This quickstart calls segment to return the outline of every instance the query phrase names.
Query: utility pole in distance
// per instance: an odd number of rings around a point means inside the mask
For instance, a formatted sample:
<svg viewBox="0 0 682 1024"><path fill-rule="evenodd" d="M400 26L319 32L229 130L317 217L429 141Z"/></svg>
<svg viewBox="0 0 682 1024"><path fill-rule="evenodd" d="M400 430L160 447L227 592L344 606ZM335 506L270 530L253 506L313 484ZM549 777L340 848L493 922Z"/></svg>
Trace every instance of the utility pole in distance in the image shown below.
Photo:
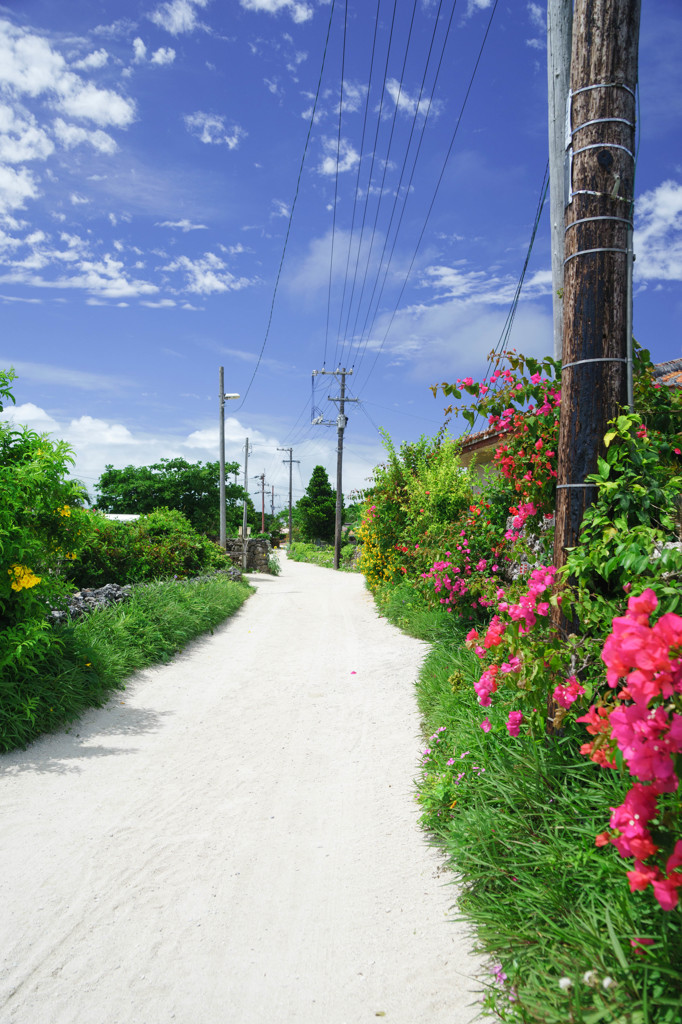
<svg viewBox="0 0 682 1024"><path fill-rule="evenodd" d="M226 399L233 399L240 398L239 394L224 394L224 369L221 365L219 369L219 500L220 504L219 515L219 543L224 551L226 547L226 507L225 484L225 438L224 415L224 403Z"/></svg>
<svg viewBox="0 0 682 1024"><path fill-rule="evenodd" d="M628 274L631 263L631 228L633 212L635 123L639 28L641 0L575 0L573 20L573 40L568 125L571 137L569 186L565 223L562 393L558 461L554 563L558 569L565 564L567 549L577 545L583 513L595 497L594 485L586 483L586 477L596 471L608 422L628 403L628 362L632 350ZM563 633L569 627L558 609L553 611L552 624Z"/></svg>
<svg viewBox="0 0 682 1024"><path fill-rule="evenodd" d="M243 571L247 571L248 537L248 525L247 521L248 505L248 468L249 446L249 440L247 436L245 444L244 481L243 521L242 528L243 553L242 558Z"/></svg>
<svg viewBox="0 0 682 1024"><path fill-rule="evenodd" d="M334 556L334 569L339 569L340 560L342 513L343 504L342 481L343 438L347 420L345 413L345 402L358 402L358 399L351 399L346 397L346 376L353 374L352 369L348 371L344 368L339 368L334 371L313 371L313 375L332 375L340 378L340 393L338 397L328 396L329 400L339 404L339 413L336 420L337 430L337 478ZM333 425L333 421L325 421L320 417L312 422L327 425Z"/></svg>
<svg viewBox="0 0 682 1024"><path fill-rule="evenodd" d="M293 460L293 448L277 448L278 451L289 451L289 460L282 460L283 463L289 465L289 517L288 521L289 527L289 532L288 545L291 546L292 540L292 480L293 466L294 462L298 464L301 460Z"/></svg>
<svg viewBox="0 0 682 1024"><path fill-rule="evenodd" d="M554 335L554 359L561 359L563 340L563 280L565 191L567 170L566 113L570 81L573 5L573 0L547 0L547 52L550 202L551 238L552 292Z"/></svg>
<svg viewBox="0 0 682 1024"><path fill-rule="evenodd" d="M254 479L261 480L262 513L261 528L261 532L264 533L265 531L265 471L261 474L256 476Z"/></svg>

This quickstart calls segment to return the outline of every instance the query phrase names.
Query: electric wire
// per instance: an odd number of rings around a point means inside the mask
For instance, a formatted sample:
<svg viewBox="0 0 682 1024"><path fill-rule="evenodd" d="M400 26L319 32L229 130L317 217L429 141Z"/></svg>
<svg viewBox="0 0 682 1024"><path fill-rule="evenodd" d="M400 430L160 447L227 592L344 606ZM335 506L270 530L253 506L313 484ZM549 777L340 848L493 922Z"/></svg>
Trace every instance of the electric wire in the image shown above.
<svg viewBox="0 0 682 1024"><path fill-rule="evenodd" d="M364 150L369 108L369 101L371 93L378 29L381 0L377 0L377 9L374 28L367 88L365 99L360 149L354 194L352 214L342 295L341 299L335 352L334 365L337 365L336 356L341 335L341 327L346 294L354 229L358 202L360 177L364 154Z"/></svg>
<svg viewBox="0 0 682 1024"><path fill-rule="evenodd" d="M385 266L384 275L371 322L368 328L366 317L358 348L362 349L357 365L358 370L363 360L376 319L400 232L422 146L425 136L426 128L431 111L435 92L440 74L458 0L454 0L449 19L432 87L422 128L416 150L408 183L405 192L401 210L388 259ZM408 154L406 153L405 162L401 171L401 181ZM365 335L364 346L362 342L363 333ZM382 255L382 261L385 251L385 246ZM392 216L395 211L395 201Z"/></svg>
<svg viewBox="0 0 682 1024"><path fill-rule="evenodd" d="M393 9L382 82L381 94L378 111L368 178L367 182L360 235L359 239L347 316L343 334L347 336L354 295L356 286L365 227L374 166L376 159L378 139L383 109L388 71L397 7L397 0L394 0Z"/></svg>
<svg viewBox="0 0 682 1024"><path fill-rule="evenodd" d="M356 314L353 326L352 334L355 335L356 328L364 294L368 271L370 265L374 242L376 234L379 214L383 197L386 178L393 141L396 121L398 113L409 49L417 6L417 0L414 1L403 61L398 93L395 103L386 155L384 161L383 171L370 242Z"/></svg>
<svg viewBox="0 0 682 1024"><path fill-rule="evenodd" d="M399 199L416 125L419 117L421 104L439 23L443 0L440 0L436 15L419 92L416 103L397 187L394 191L394 197L389 221L380 258L361 333L361 339L365 332L381 271ZM431 111L434 92L436 88L455 10L457 0L454 0L425 114L408 184L404 192L402 206L403 212L409 196L413 178L429 116ZM380 302L402 220L401 214L388 262L385 269L384 278L377 302L377 309Z"/></svg>
<svg viewBox="0 0 682 1024"><path fill-rule="evenodd" d="M340 157L342 124L344 89L348 10L348 0L345 0L341 71L341 76L337 143L335 182L330 253L330 260L325 338L323 364L325 368L329 331L329 326L331 310L331 302L333 275L335 239L336 231L336 218L338 198L339 169Z"/></svg>
<svg viewBox="0 0 682 1024"><path fill-rule="evenodd" d="M451 153L458 134L462 119L476 76L499 2L499 0L494 0L493 7L468 85L441 170L407 271L395 306L391 314L387 328L370 369L364 380L365 384L373 372L384 346L397 312L432 213Z"/></svg>
<svg viewBox="0 0 682 1024"><path fill-rule="evenodd" d="M299 193L304 165L315 120L315 115L320 94L322 79L324 71L336 0L331 0L331 7L317 87L298 175L295 192L290 211L283 247L272 296L265 335L252 376L250 380L243 398L235 412L239 411L243 408L261 364L263 355L269 336L273 317L275 302L282 271L296 205Z"/></svg>

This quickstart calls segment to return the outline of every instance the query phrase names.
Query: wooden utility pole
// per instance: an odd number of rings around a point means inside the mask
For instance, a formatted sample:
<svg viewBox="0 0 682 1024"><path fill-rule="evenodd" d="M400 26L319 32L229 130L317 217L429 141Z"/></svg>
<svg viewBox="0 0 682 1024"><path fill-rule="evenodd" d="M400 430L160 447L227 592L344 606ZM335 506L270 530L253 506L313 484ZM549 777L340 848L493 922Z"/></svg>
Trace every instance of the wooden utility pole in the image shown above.
<svg viewBox="0 0 682 1024"><path fill-rule="evenodd" d="M242 562L243 570L247 571L248 551L248 524L247 520L249 491L248 486L248 468L249 446L249 440L247 436L245 446L244 477L243 525L242 523L242 541L243 547Z"/></svg>
<svg viewBox="0 0 682 1024"><path fill-rule="evenodd" d="M255 479L261 480L262 513L261 526L261 532L264 533L265 531L265 472L255 477Z"/></svg>
<svg viewBox="0 0 682 1024"><path fill-rule="evenodd" d="M584 482L596 469L608 423L627 403L628 353L631 349L628 272L631 266L631 228L633 212L635 123L640 0L575 0L568 127L571 137L569 187L565 223L562 396L559 443L554 564L558 569L566 563L566 549L576 545L584 511L595 498L595 486ZM563 632L567 626L558 611L553 624Z"/></svg>
<svg viewBox="0 0 682 1024"><path fill-rule="evenodd" d="M554 329L554 359L562 359L563 306L564 214L566 202L565 191L567 172L566 113L570 79L573 10L573 0L547 0L547 47L550 204L553 319Z"/></svg>
<svg viewBox="0 0 682 1024"><path fill-rule="evenodd" d="M336 422L337 428L337 471L334 558L334 569L339 569L340 561L342 516L343 506L342 478L343 444L344 431L347 423L345 413L345 402L358 402L358 399L351 399L346 397L346 377L354 372L341 367L334 371L313 371L313 377L318 374L329 374L340 378L340 396L328 396L329 400L339 404L339 411ZM333 425L333 421L325 421L320 417L313 423L325 425Z"/></svg>
<svg viewBox="0 0 682 1024"><path fill-rule="evenodd" d="M226 506L225 483L225 436L224 413L224 403L226 399L233 399L240 398L239 394L224 394L224 369L221 365L219 369L219 501L220 505L219 514L219 544L225 551L226 547Z"/></svg>
<svg viewBox="0 0 682 1024"><path fill-rule="evenodd" d="M288 545L290 548L292 541L292 500L293 488L292 484L293 464L301 462L298 460L293 460L293 448L278 448L279 451L289 451L289 459L281 461L289 466L289 511L288 526L289 530Z"/></svg>

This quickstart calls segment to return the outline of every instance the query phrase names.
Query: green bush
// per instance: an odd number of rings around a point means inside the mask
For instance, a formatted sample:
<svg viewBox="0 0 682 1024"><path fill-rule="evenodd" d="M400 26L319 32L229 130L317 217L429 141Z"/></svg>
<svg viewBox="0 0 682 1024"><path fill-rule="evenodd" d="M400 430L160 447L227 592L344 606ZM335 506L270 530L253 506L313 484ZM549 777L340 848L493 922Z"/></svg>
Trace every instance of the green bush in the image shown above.
<svg viewBox="0 0 682 1024"><path fill-rule="evenodd" d="M36 676L38 660L49 652L52 636L46 617L50 608L63 602L71 588L59 571L78 552L85 515L80 507L83 497L82 485L66 476L73 461L70 446L24 428L15 429L10 423L0 423L0 681L2 702L18 678L23 682ZM0 398L14 401L11 386L15 376L13 371L0 371ZM22 711L29 719L32 712L28 697Z"/></svg>
<svg viewBox="0 0 682 1024"><path fill-rule="evenodd" d="M385 583L395 583L404 578L419 582L421 573L430 568L436 558L449 547L456 548L460 519L467 511L472 500L476 481L473 470L462 469L459 457L459 443L439 436L433 439L422 437L418 442L402 445L398 452L384 431L384 444L389 456L387 464L375 468L373 485L366 495L363 517L359 535L363 545L360 567L372 592Z"/></svg>
<svg viewBox="0 0 682 1024"><path fill-rule="evenodd" d="M334 568L334 547L297 542L292 544L288 550L288 557L294 561L305 562L328 568ZM352 563L356 549L355 545L349 544L342 546L340 554L340 569L347 571L357 571L357 567Z"/></svg>
<svg viewBox="0 0 682 1024"><path fill-rule="evenodd" d="M177 577L184 577L228 567L232 564L219 546L195 531L185 516L177 510L159 509L132 522L111 521L95 511L88 515L88 527L79 556L69 567L69 578L80 587L97 587L109 583L122 584Z"/></svg>

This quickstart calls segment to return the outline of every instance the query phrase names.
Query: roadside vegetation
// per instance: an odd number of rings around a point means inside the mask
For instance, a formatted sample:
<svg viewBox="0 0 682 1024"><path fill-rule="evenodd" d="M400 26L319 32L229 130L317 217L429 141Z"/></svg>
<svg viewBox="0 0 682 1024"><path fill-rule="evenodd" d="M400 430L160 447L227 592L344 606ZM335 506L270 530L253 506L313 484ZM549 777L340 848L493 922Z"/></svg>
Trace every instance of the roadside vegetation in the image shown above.
<svg viewBox="0 0 682 1024"><path fill-rule="evenodd" d="M111 522L84 507L84 489L67 475L74 458L66 443L0 422L0 494L0 752L24 746L39 736L76 720L87 708L102 705L134 670L168 660L192 640L233 614L252 591L246 583L233 582L226 571L232 564L215 544L197 532L179 510L159 509L132 523ZM76 586L99 586L105 583L136 584L126 603L98 610L77 621L59 625L52 620L51 611L65 609ZM14 372L0 371L0 403L13 400Z"/></svg>
<svg viewBox="0 0 682 1024"><path fill-rule="evenodd" d="M509 354L499 359L487 384L466 380L442 387L445 395L473 397L465 418L496 430L494 469L480 485L460 465L456 446L440 437L395 449L387 439L387 463L377 469L363 509L361 569L382 613L403 629L432 643L417 686L426 739L416 775L422 826L445 853L459 887L458 910L473 926L490 972L484 983L483 1007L497 1019L515 1024L674 1024L682 1018L682 807L679 784L682 762L682 555L676 543L682 460L679 392L656 386L647 352L638 352L635 413L622 414L612 423L594 481L598 498L585 517L580 541L558 579L551 562L559 407L558 364ZM570 625L565 640L551 626L551 612L560 603Z"/></svg>
<svg viewBox="0 0 682 1024"><path fill-rule="evenodd" d="M318 545L310 543L294 542L288 550L288 556L292 561L306 562L327 568L334 568L334 547L329 545ZM342 545L340 556L340 569L346 571L357 571L356 556L356 546L352 544Z"/></svg>

